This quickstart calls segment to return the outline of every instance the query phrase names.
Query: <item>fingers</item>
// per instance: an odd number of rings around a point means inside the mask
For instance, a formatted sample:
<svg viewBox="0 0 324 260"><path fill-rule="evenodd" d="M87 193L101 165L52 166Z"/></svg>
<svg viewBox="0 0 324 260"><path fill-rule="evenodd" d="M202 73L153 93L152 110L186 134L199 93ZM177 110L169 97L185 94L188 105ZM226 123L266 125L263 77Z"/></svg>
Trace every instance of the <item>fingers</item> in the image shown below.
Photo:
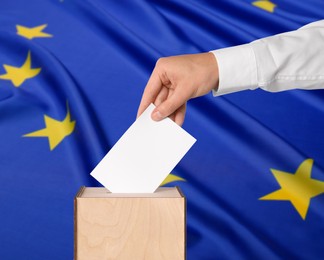
<svg viewBox="0 0 324 260"><path fill-rule="evenodd" d="M152 73L146 86L143 94L139 108L138 107L137 117L139 117L149 105L155 101L162 87L162 83L159 76L157 71L156 68L155 68Z"/></svg>
<svg viewBox="0 0 324 260"><path fill-rule="evenodd" d="M168 88L164 86L163 86L157 96L154 102L153 102L155 106L158 106L168 98L169 92Z"/></svg>
<svg viewBox="0 0 324 260"><path fill-rule="evenodd" d="M175 123L176 123L180 126L182 126L183 123L185 118L186 108L186 104L182 105L175 113L175 120L174 118Z"/></svg>
<svg viewBox="0 0 324 260"><path fill-rule="evenodd" d="M174 122L176 119L176 111L179 111L178 122L181 123L181 114L183 114L183 119L184 117L185 108L183 108L186 102L189 97L187 97L181 93L181 89L180 91L175 90L169 95L167 99L155 108L152 114L152 119L156 121L159 121L171 115L171 118Z"/></svg>
<svg viewBox="0 0 324 260"><path fill-rule="evenodd" d="M182 126L183 123L185 118L186 108L186 103L184 104L174 112L168 116L170 119L180 126ZM166 117L162 117L162 115L158 115L159 119L160 117L161 119L155 121L158 121ZM154 111L153 110L152 118L157 115L155 115L153 117L153 114L157 112L158 111Z"/></svg>

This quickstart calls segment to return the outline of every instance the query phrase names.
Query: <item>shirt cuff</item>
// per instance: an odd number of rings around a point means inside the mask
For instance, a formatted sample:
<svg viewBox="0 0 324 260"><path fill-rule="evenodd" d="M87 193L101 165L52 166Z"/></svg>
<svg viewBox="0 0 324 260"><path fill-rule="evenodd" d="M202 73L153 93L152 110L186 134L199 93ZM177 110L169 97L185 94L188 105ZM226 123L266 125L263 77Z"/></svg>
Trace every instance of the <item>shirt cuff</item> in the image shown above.
<svg viewBox="0 0 324 260"><path fill-rule="evenodd" d="M257 68L255 56L254 52L250 44L245 44L243 45L215 50L210 52L214 54L218 64L219 74L219 84L218 88L212 91L214 96L218 96L235 92L248 89L253 89L257 88Z"/></svg>

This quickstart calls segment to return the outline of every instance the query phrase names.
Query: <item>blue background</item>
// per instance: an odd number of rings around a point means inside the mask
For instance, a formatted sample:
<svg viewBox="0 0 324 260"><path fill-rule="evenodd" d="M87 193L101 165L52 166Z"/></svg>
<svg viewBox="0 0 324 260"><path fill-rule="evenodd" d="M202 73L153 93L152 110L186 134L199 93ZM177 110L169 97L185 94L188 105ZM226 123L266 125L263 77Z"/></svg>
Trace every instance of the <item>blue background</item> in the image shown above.
<svg viewBox="0 0 324 260"><path fill-rule="evenodd" d="M9 80L0 80L0 259L73 259L73 198L81 186L101 186L88 174L134 121L143 90L157 59L163 56L200 52L247 43L256 39L296 29L303 25L324 18L324 2L319 0L304 1L282 0L272 1L276 4L273 13L251 4L255 1L154 1L54 0L48 1L2 0L0 4L0 64L21 67L30 50L33 68L42 68L40 74L24 82L18 89ZM308 158L315 160L311 177L324 181L323 90L305 91L297 90L272 94L260 90L246 91L215 98L211 94L189 101L184 128L198 140L172 173L186 180L168 184L180 186L187 198L187 259L323 259L323 213L324 199L321 195L312 199L305 221L289 202L262 201L258 199L280 187L270 171L271 168L294 173L302 161ZM68 136L54 149L50 150L47 138L26 138L21 136L45 127L44 114L62 122L67 112L67 103L76 126L72 134ZM43 31L54 37L27 39L16 34L16 25L34 27L47 24ZM5 74L4 68L0 65L0 75Z"/></svg>

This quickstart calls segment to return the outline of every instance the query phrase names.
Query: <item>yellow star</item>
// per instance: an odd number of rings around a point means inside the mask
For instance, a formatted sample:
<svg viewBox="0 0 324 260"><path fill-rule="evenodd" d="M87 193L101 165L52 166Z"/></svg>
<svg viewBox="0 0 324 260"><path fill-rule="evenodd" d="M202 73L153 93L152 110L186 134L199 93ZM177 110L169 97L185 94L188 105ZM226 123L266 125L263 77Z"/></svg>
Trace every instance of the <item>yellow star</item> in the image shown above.
<svg viewBox="0 0 324 260"><path fill-rule="evenodd" d="M16 25L17 33L17 34L30 40L34 38L40 38L49 37L53 37L53 35L46 33L42 32L43 29L47 27L47 24L44 24L39 26L33 27L31 28L19 25Z"/></svg>
<svg viewBox="0 0 324 260"><path fill-rule="evenodd" d="M56 146L62 142L64 138L71 134L74 130L76 121L71 121L71 118L69 108L67 108L67 114L64 120L62 121L56 120L46 115L44 115L44 119L46 127L40 130L23 135L23 137L47 137L49 142L50 150L52 151Z"/></svg>
<svg viewBox="0 0 324 260"><path fill-rule="evenodd" d="M180 177L170 173L164 180L160 185L161 186L162 186L175 181L184 181L186 180Z"/></svg>
<svg viewBox="0 0 324 260"><path fill-rule="evenodd" d="M310 203L310 199L323 193L324 191L324 182L311 178L311 171L313 163L313 159L306 159L298 168L296 172L293 174L285 172L272 169L271 170L274 176L281 187L282 188L269 194L259 199L262 200L286 200L290 201L302 218L305 220Z"/></svg>
<svg viewBox="0 0 324 260"><path fill-rule="evenodd" d="M251 4L262 9L269 12L273 13L275 8L276 8L276 4L272 3L271 1L261 0L259 1L255 1Z"/></svg>
<svg viewBox="0 0 324 260"><path fill-rule="evenodd" d="M40 73L41 69L42 68L36 68L32 69L31 66L31 55L29 51L27 57L27 58L23 65L20 67L16 67L4 64L4 68L7 73L2 75L0 75L0 79L9 80L12 82L15 87L19 87L26 80L30 78L32 78L36 76Z"/></svg>

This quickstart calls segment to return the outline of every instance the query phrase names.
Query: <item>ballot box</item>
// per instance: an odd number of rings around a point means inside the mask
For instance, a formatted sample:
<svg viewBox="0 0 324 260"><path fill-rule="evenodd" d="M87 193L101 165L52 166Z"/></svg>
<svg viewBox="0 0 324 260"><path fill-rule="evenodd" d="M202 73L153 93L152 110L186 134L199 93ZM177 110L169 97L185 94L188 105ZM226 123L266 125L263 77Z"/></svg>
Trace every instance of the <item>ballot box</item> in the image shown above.
<svg viewBox="0 0 324 260"><path fill-rule="evenodd" d="M186 255L186 201L184 196L178 187L163 187L159 188L153 193L111 193L106 188L96 187L81 187L74 200L74 256L76 260L97 260L114 259L137 260L150 259L154 260L165 259L170 260L185 259Z"/></svg>

